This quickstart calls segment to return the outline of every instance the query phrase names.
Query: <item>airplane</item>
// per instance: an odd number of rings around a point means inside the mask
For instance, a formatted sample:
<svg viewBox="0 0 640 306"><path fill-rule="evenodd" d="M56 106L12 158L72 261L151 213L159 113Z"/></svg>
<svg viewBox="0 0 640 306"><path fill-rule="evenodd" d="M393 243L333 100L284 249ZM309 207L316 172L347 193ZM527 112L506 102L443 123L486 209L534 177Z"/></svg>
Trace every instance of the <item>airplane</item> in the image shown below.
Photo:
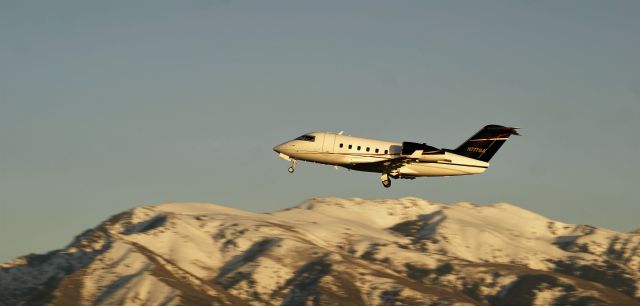
<svg viewBox="0 0 640 306"><path fill-rule="evenodd" d="M391 185L391 179L414 179L418 177L456 176L478 174L485 172L489 165L489 161L511 135L519 135L517 127L508 127L492 124L484 127L474 135L455 149L439 149L425 143L407 142L393 142L345 135L341 132L315 132L307 133L292 140L282 143L272 149L282 158L292 163L287 172L294 173L297 162L301 160L340 167L358 171L380 173L382 185L388 189Z"/></svg>

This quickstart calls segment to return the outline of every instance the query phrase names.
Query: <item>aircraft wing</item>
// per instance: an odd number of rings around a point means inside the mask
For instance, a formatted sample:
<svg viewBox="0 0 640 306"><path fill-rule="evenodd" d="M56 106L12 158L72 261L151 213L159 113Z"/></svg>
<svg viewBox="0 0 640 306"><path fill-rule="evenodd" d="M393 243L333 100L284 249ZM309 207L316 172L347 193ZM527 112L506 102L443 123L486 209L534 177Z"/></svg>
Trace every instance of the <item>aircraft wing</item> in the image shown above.
<svg viewBox="0 0 640 306"><path fill-rule="evenodd" d="M356 170L360 171L364 171L382 173L387 173L391 172L411 163L415 162L415 160L402 156L398 157L379 161L362 163L356 163L344 166L347 168Z"/></svg>
<svg viewBox="0 0 640 306"><path fill-rule="evenodd" d="M389 173L392 172L412 163L419 162L416 159L408 157L400 157L392 159L381 162L382 166L383 172Z"/></svg>
<svg viewBox="0 0 640 306"><path fill-rule="evenodd" d="M350 168L359 170L386 173L392 173L405 166L413 163L424 162L429 162L448 161L448 159L444 157L446 153L438 154L423 154L423 150L417 150L409 155L401 155L397 157L385 160L368 163L360 163L352 165Z"/></svg>
<svg viewBox="0 0 640 306"><path fill-rule="evenodd" d="M383 166L384 172L391 172L398 169L402 167L413 163L420 162L424 150L416 150L410 155L406 156L401 156L397 158L387 160L381 162Z"/></svg>

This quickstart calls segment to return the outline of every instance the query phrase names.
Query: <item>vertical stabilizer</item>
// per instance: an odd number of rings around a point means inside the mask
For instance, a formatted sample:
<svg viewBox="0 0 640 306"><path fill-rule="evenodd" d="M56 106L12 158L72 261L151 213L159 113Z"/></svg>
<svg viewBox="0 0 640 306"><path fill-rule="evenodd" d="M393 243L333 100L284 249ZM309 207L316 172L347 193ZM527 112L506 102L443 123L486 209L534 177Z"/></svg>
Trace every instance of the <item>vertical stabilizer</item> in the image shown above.
<svg viewBox="0 0 640 306"><path fill-rule="evenodd" d="M469 139L454 150L450 151L456 154L483 161L488 162L511 135L520 135L517 131L518 128L512 127L508 127L497 125L488 125L484 127Z"/></svg>

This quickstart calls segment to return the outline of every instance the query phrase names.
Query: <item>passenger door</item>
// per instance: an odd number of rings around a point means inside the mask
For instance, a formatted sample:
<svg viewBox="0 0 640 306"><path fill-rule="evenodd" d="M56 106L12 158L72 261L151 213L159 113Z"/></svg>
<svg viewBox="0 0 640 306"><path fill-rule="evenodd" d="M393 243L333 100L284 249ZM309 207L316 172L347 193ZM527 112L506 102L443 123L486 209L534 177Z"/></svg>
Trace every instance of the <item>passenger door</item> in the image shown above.
<svg viewBox="0 0 640 306"><path fill-rule="evenodd" d="M326 134L325 135L322 150L322 152L325 152L330 153L334 151L334 148L336 136L335 134L330 134L328 133Z"/></svg>

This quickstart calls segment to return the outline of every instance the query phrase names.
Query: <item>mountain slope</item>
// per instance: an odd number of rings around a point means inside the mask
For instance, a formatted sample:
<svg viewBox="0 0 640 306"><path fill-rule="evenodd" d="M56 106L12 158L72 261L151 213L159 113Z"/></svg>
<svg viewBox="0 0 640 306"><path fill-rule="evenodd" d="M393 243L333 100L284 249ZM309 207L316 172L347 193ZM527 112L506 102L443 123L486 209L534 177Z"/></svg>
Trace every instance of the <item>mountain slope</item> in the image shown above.
<svg viewBox="0 0 640 306"><path fill-rule="evenodd" d="M484 206L462 203L451 205L437 204L415 198L380 200L313 198L293 208L267 214L252 213L212 204L174 203L135 208L112 217L97 227L78 236L67 248L42 255L30 255L0 265L0 305L76 305L248 305L303 305L309 303L331 305L640 305L640 234L616 232L589 226L560 223L512 205L503 203Z"/></svg>

